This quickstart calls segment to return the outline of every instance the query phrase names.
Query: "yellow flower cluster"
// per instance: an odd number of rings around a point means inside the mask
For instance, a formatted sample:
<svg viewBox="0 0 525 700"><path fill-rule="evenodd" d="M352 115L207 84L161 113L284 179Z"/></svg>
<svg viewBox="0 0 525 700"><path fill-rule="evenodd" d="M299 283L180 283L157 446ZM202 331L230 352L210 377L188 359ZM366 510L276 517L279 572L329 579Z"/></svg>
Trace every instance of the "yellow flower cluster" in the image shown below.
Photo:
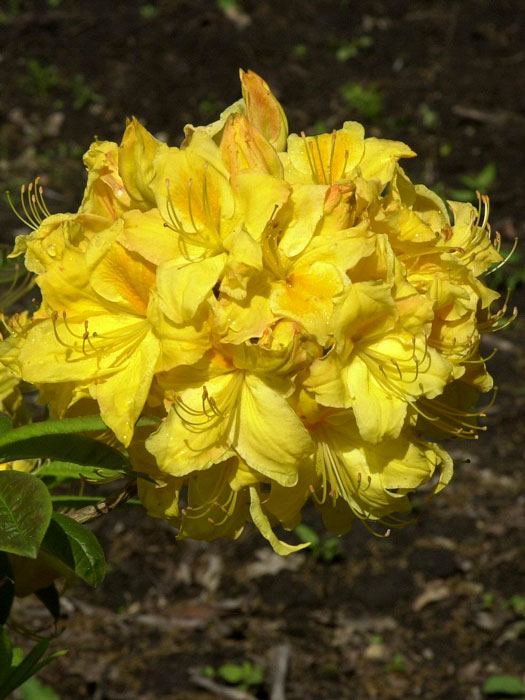
<svg viewBox="0 0 525 700"><path fill-rule="evenodd" d="M121 144L95 140L84 158L89 180L78 213L49 215L39 183L23 191L24 220L34 231L17 239L14 255L22 253L42 292L42 303L31 323L13 338L21 377L37 385L56 416L87 407L98 412L150 480L139 479L141 499L151 515L172 519L182 538L237 537L250 517L278 553L286 554L299 548L279 540L272 527L294 528L307 501L313 500L330 530L344 533L355 519L395 526L409 509L409 494L428 481L436 492L449 481L453 469L449 455L429 438L476 436L478 411L475 407L478 394L493 387L479 351L480 332L502 325L504 311L492 314L489 307L498 297L479 278L501 260L487 222L487 201L481 197L479 207L441 200L432 190L411 182L397 161L416 155L404 143L365 136L362 125L349 121L339 130L313 137L288 133L285 114L265 82L253 72L241 72L242 97L208 127L186 127L182 147L170 147L154 138L136 119L129 121ZM159 417L158 430L133 429L140 414Z"/></svg>

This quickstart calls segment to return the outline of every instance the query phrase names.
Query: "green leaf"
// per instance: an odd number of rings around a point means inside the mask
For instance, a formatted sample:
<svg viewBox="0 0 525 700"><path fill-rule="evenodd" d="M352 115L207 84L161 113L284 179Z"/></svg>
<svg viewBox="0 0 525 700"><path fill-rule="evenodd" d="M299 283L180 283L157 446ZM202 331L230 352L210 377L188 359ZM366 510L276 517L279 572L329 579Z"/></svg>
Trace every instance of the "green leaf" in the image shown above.
<svg viewBox="0 0 525 700"><path fill-rule="evenodd" d="M261 667L245 660L242 664L227 663L220 666L217 672L220 677L228 683L232 685L236 685L242 687L256 686L261 685L264 679L264 671Z"/></svg>
<svg viewBox="0 0 525 700"><path fill-rule="evenodd" d="M105 573L105 560L102 548L94 534L88 529L71 518L64 515L55 513L52 518L42 544L42 549L48 554L57 559L77 576L89 584L96 587L103 580Z"/></svg>
<svg viewBox="0 0 525 700"><path fill-rule="evenodd" d="M6 415L0 415L0 435L2 435L9 430L12 429L12 422L11 418Z"/></svg>
<svg viewBox="0 0 525 700"><path fill-rule="evenodd" d="M73 417L56 420L48 420L30 424L18 429L22 435L22 432L28 435L57 434L63 434L89 432L103 432L108 430L108 426L103 422L99 415ZM141 419L137 425L148 424L146 419ZM154 426L157 423L153 422Z"/></svg>
<svg viewBox="0 0 525 700"><path fill-rule="evenodd" d="M33 677L26 681L20 688L19 693L22 700L60 700L60 696L49 686L43 683L37 678Z"/></svg>
<svg viewBox="0 0 525 700"><path fill-rule="evenodd" d="M55 506L61 508L79 508L90 505L96 505L105 501L101 496L80 496L58 495L52 495L52 501ZM118 506L121 508L125 508L135 506L141 506L142 504L140 500L135 498L131 498Z"/></svg>
<svg viewBox="0 0 525 700"><path fill-rule="evenodd" d="M485 683L482 690L484 694L489 696L496 695L502 695L510 697L520 697L525 695L525 686L519 677L508 675L495 675L488 678Z"/></svg>
<svg viewBox="0 0 525 700"><path fill-rule="evenodd" d="M0 628L0 692L3 683L11 671L13 656L13 650L11 641L7 630L3 624Z"/></svg>
<svg viewBox="0 0 525 700"><path fill-rule="evenodd" d="M50 459L90 466L98 466L110 469L130 468L128 459L122 452L106 444L83 435L75 435L74 439L66 439L67 435L86 432L101 432L109 429L98 415L54 420L49 420L22 426L0 435L0 463L18 459ZM158 425L157 419L141 418L137 423L137 427Z"/></svg>
<svg viewBox="0 0 525 700"><path fill-rule="evenodd" d="M123 477L127 476L126 471L77 464L70 462L56 461L52 461L44 464L34 473L40 477L51 477L62 480L83 478L94 481L98 481L112 479L120 475Z"/></svg>
<svg viewBox="0 0 525 700"><path fill-rule="evenodd" d="M37 672L37 665L47 649L49 643L49 639L43 639L35 645L31 651L27 655L9 674L5 681L0 688L0 698L7 698L11 692L17 688L29 678Z"/></svg>
<svg viewBox="0 0 525 700"><path fill-rule="evenodd" d="M62 649L63 650L58 650L48 655L44 658L34 667L33 674L39 673L42 669L56 659L68 654L68 650Z"/></svg>
<svg viewBox="0 0 525 700"><path fill-rule="evenodd" d="M328 537L321 543L320 550L320 558L326 563L330 564L336 559L341 556L342 552L341 547L341 541L336 537Z"/></svg>
<svg viewBox="0 0 525 700"><path fill-rule="evenodd" d="M13 651L12 668L16 667L23 661L24 657L24 652L22 648L18 646L14 646L16 647L13 647Z"/></svg>
<svg viewBox="0 0 525 700"><path fill-rule="evenodd" d="M41 480L31 474L11 470L0 472L0 521L2 525L0 532L0 550L32 558L36 558L38 550L50 521L52 510L51 498L48 490Z"/></svg>
<svg viewBox="0 0 525 700"><path fill-rule="evenodd" d="M301 541L305 543L310 543L310 545L314 547L320 545L320 539L316 532L311 528L303 523L301 523L296 527L294 531Z"/></svg>
<svg viewBox="0 0 525 700"><path fill-rule="evenodd" d="M112 469L121 469L129 463L126 456L114 448L96 440L82 435L74 435L74 437L65 437L69 434L45 434L43 427L38 435L30 434L28 430L36 425L45 426L45 422L11 430L0 437L0 462L5 462L17 459L50 459Z"/></svg>
<svg viewBox="0 0 525 700"><path fill-rule="evenodd" d="M0 552L0 625L4 625L8 619L15 596L14 578L9 559L5 552Z"/></svg>
<svg viewBox="0 0 525 700"><path fill-rule="evenodd" d="M257 686L262 684L264 680L264 673L263 668L257 665L253 665L248 662L244 664L245 674L244 682L249 686Z"/></svg>
<svg viewBox="0 0 525 700"><path fill-rule="evenodd" d="M476 174L466 175L460 178L460 181L466 186L482 192L487 191L495 181L497 176L497 169L495 163L490 162L480 171Z"/></svg>
<svg viewBox="0 0 525 700"><path fill-rule="evenodd" d="M470 189L450 189L450 196L453 200L463 202L471 202L475 200L476 196L474 191Z"/></svg>
<svg viewBox="0 0 525 700"><path fill-rule="evenodd" d="M245 674L243 666L236 664L228 663L219 667L218 671L220 676L227 682L231 684L235 684L239 683L244 680L244 676Z"/></svg>

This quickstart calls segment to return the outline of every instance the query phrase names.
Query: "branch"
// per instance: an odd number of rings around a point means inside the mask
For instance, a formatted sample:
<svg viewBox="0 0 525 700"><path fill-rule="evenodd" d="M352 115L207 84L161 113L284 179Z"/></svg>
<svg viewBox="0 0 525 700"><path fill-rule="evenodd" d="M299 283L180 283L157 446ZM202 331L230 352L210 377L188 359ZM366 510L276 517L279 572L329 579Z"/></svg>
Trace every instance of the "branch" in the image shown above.
<svg viewBox="0 0 525 700"><path fill-rule="evenodd" d="M125 486L123 490L115 495L109 497L100 503L69 512L68 516L80 523L87 523L109 513L132 498L137 494L137 482L134 480L128 482Z"/></svg>

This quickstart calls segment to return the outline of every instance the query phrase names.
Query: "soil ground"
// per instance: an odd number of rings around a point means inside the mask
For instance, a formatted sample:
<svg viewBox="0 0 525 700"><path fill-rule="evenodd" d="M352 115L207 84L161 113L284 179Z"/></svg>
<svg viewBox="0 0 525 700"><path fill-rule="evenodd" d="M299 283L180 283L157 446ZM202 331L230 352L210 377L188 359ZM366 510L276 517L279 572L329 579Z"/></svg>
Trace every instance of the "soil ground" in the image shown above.
<svg viewBox="0 0 525 700"><path fill-rule="evenodd" d="M326 564L305 553L281 560L250 530L237 543L176 542L171 528L145 518L140 509L116 512L95 526L106 548L111 571L97 592L77 586L66 593L56 648L67 647L70 653L41 675L63 700L211 700L219 695L194 683L200 668L247 661L264 667L264 680L248 692L258 699L283 700L274 677L278 659L289 655L285 683L285 700L478 700L487 677L506 673L523 678L525 671L524 546L525 324L519 318L508 331L487 341L485 354L499 350L491 365L501 392L487 419L488 431L479 441L450 445L457 464L454 482L436 500L416 502L416 523L381 540L359 527L342 540L340 557ZM80 157L94 136L119 140L126 115L136 114L152 131L177 144L183 124L208 122L239 96L238 67L251 68L264 76L284 103L292 130L328 130L348 119L363 120L370 134L405 140L421 155L408 168L411 176L447 195L479 184L491 194L493 223L508 247L517 234L524 238L525 8L520 0L237 1L165 0L154 3L95 0L5 0L0 5L0 189L15 187L39 174L44 176L49 206L55 211L75 209L84 183ZM515 302L525 308L523 259L518 254L495 283L516 285ZM45 627L49 618L31 599L19 602L14 614L21 623ZM6 206L0 212L2 240L11 242L17 223Z"/></svg>

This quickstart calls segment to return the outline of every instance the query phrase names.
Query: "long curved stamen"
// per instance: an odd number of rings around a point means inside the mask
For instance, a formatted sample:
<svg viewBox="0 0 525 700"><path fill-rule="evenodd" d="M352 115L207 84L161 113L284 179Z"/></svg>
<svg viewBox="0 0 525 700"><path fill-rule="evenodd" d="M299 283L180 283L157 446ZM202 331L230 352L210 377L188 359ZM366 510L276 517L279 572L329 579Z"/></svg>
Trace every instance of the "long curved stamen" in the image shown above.
<svg viewBox="0 0 525 700"><path fill-rule="evenodd" d="M51 216L51 212L49 210L45 201L44 194L44 189L40 182L40 177L38 176L35 180L35 191L37 199L37 205L41 212L47 217Z"/></svg>
<svg viewBox="0 0 525 700"><path fill-rule="evenodd" d="M315 183L319 184L318 179L318 174L315 165L315 161L312 156L314 155L310 151L308 138L304 132L301 132L301 136L308 161L309 166L312 174L312 178L314 179Z"/></svg>
<svg viewBox="0 0 525 700"><path fill-rule="evenodd" d="M484 364L492 359L498 352L498 348L494 348L489 354L488 356L484 357L479 357L478 359L470 360L469 359L463 360L461 364L467 365L470 364Z"/></svg>
<svg viewBox="0 0 525 700"><path fill-rule="evenodd" d="M334 502L341 497L350 508L354 516L358 518L372 534L379 536L388 536L389 532L385 533L379 533L367 523L372 519L372 514L364 509L360 501L360 494L365 493L367 489L371 487L371 476L367 476L367 486L362 490L362 475L360 471L357 475L357 480L355 484L348 468L327 443L321 440L318 444L317 451L317 465L321 472L321 479L322 495L320 499L312 484L309 489L318 504L325 504L328 495ZM374 521L383 522L381 518Z"/></svg>
<svg viewBox="0 0 525 700"><path fill-rule="evenodd" d="M324 184L330 184L328 181L325 171L324 167L322 154L320 148L319 141L320 140L316 137L315 136L314 141L316 148L319 161L319 164ZM312 145L312 151L313 149L313 143Z"/></svg>
<svg viewBox="0 0 525 700"><path fill-rule="evenodd" d="M470 422L470 418L485 417L485 413L482 409L474 412L455 409L442 402L437 399L430 400L422 398L413 406L419 414L437 428L455 437L466 439L478 439L479 437L477 433L486 431L487 427Z"/></svg>
<svg viewBox="0 0 525 700"><path fill-rule="evenodd" d="M328 176L330 186L333 182L332 171L333 161L335 150L337 135L335 128L331 135L331 143L329 159L328 166Z"/></svg>
<svg viewBox="0 0 525 700"><path fill-rule="evenodd" d="M419 394L412 391L407 396L394 384L399 380L408 392L408 387L416 382L420 375L428 371L432 361L428 351L426 337L421 361L416 355L416 341L413 337L412 354L405 358L392 358L383 353L368 347L362 349L359 355L377 380L382 376L381 384L388 386L389 392L406 401L409 397L416 398ZM397 374L394 380L391 375L392 370ZM427 365L423 366L426 359ZM396 369L391 370L391 365Z"/></svg>
<svg viewBox="0 0 525 700"><path fill-rule="evenodd" d="M518 315L517 307L514 307L509 317L505 318L505 314L507 313L508 304L511 292L508 289L504 301L500 310L493 314L489 310L487 313L487 317L485 320L478 322L478 329L482 332L496 332L502 330L512 323Z"/></svg>
<svg viewBox="0 0 525 700"><path fill-rule="evenodd" d="M36 177L34 181L27 184L23 184L20 189L20 205L22 213L19 212L13 201L9 191L5 191L5 197L10 208L18 219L25 225L32 230L38 229L44 220L50 216L51 214L45 202L43 188L40 182L40 177Z"/></svg>
<svg viewBox="0 0 525 700"><path fill-rule="evenodd" d="M510 251L501 262L494 267L489 270L485 273L485 277L495 272L505 265L511 258L514 254L517 248L518 244L518 238L516 237L514 241L513 245Z"/></svg>
<svg viewBox="0 0 525 700"><path fill-rule="evenodd" d="M53 311L50 317L52 322L53 329L54 335L58 343L62 346L69 349L71 346L64 342L60 337L58 331L57 325L58 317L58 311Z"/></svg>
<svg viewBox="0 0 525 700"><path fill-rule="evenodd" d="M193 213L192 198L193 179L191 177L188 181L188 210L190 218L191 223L194 229L194 233L197 234L199 230L196 224Z"/></svg>
<svg viewBox="0 0 525 700"><path fill-rule="evenodd" d="M33 221L27 218L18 211L13 202L10 191L5 191L5 197L9 206L17 218L25 225L32 230L36 230L39 226L38 222Z"/></svg>
<svg viewBox="0 0 525 700"><path fill-rule="evenodd" d="M35 285L35 277L28 271L21 279L19 275L21 267L17 262L14 270L14 274L8 289L0 294L0 311L6 311L12 306L26 295Z"/></svg>
<svg viewBox="0 0 525 700"><path fill-rule="evenodd" d="M279 242L280 230L278 221L274 218L280 206L275 203L271 216L266 225L261 242L263 258L266 266L277 279L285 279L289 266L288 261L279 250Z"/></svg>
<svg viewBox="0 0 525 700"><path fill-rule="evenodd" d="M166 178L166 211L168 220L165 225L179 235L179 244L182 254L190 261L200 260L206 257L208 251L216 251L222 249L222 244L220 238L220 212L218 224L212 220L212 213L209 201L206 171L203 181L202 204L206 216L209 222L208 226L198 226L194 210L194 180L190 178L187 184L188 213L192 229L186 230L178 214L170 192L170 181ZM189 245L196 246L203 249L196 257L189 254Z"/></svg>

